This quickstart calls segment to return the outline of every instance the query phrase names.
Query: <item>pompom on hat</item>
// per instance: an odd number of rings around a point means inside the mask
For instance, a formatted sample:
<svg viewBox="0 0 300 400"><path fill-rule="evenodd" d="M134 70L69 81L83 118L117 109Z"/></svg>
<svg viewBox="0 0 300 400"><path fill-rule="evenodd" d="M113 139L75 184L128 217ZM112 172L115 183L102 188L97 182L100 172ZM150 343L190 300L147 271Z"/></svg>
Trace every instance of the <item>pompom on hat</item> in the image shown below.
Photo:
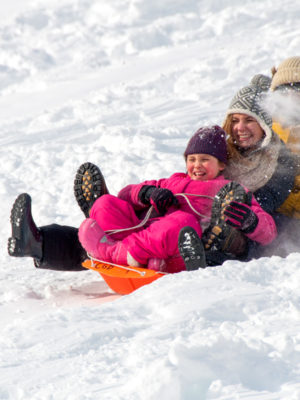
<svg viewBox="0 0 300 400"><path fill-rule="evenodd" d="M217 125L209 127L202 127L196 131L189 141L184 154L185 160L189 154L207 154L211 155L215 157L220 161L226 164L227 162L227 156L226 133L220 126Z"/></svg>
<svg viewBox="0 0 300 400"><path fill-rule="evenodd" d="M226 114L225 121L230 114L245 114L255 118L265 133L265 136L261 145L263 147L268 145L273 135L272 128L272 117L266 110L263 105L265 97L270 87L271 82L271 78L261 74L257 74L252 79L249 85L244 87L237 92L230 104Z"/></svg>
<svg viewBox="0 0 300 400"><path fill-rule="evenodd" d="M300 56L296 56L294 57L290 57L285 60L279 65L277 69L273 66L272 71L273 76L271 84L271 89L272 91L276 90L279 86L284 85L288 85L292 87L294 83L300 83Z"/></svg>

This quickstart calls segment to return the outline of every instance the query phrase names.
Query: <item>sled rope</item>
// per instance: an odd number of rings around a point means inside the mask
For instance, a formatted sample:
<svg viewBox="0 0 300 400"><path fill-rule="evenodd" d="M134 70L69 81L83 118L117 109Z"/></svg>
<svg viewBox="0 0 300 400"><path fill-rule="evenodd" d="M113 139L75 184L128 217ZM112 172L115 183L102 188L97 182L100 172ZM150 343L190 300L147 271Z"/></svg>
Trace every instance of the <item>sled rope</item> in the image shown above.
<svg viewBox="0 0 300 400"><path fill-rule="evenodd" d="M152 212L153 208L153 206L151 206L148 210L144 218L138 225L131 227L127 228L115 229L104 231L108 235L113 235L113 234L127 231L137 229L145 225L148 221ZM191 210L200 217L205 218L209 216L200 213L192 206L189 199L188 200L188 196L198 197L207 198L213 200L214 200L214 197L205 195L196 194L192 194L186 193L188 194L181 193L175 194L176 197L180 196L184 198Z"/></svg>
<svg viewBox="0 0 300 400"><path fill-rule="evenodd" d="M128 266L125 266L102 260L100 260L92 256L88 253L87 254L92 263L92 266L96 266L94 264L95 261L103 264L107 264L113 266L130 271L135 272L142 276L146 275L146 271L140 271L135 269ZM167 275L169 273L159 271L159 274L165 274ZM157 271L154 272L158 273Z"/></svg>
<svg viewBox="0 0 300 400"><path fill-rule="evenodd" d="M191 204L190 201L187 196L193 196L207 198L213 200L214 200L214 197L205 195L190 194L186 194L180 193L175 195L176 196L182 196L184 198L191 210L199 216L205 218L208 216L203 214L202 214L197 211Z"/></svg>
<svg viewBox="0 0 300 400"><path fill-rule="evenodd" d="M104 231L109 235L111 235L115 233L122 232L130 230L137 229L145 225L149 219L152 211L153 210L153 206L151 206L147 212L143 220L137 225L132 227L126 228L116 229Z"/></svg>

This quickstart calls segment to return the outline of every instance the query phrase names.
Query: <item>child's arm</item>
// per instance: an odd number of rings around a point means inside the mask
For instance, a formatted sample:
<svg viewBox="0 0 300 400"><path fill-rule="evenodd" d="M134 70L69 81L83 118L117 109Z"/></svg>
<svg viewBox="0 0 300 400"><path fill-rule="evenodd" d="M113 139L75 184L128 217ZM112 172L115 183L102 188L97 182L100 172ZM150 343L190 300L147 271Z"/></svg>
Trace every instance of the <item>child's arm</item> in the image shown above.
<svg viewBox="0 0 300 400"><path fill-rule="evenodd" d="M118 197L124 200L129 202L133 205L135 209L142 209L151 205L153 205L155 209L160 215L164 215L167 209L173 204L177 204L177 200L173 193L169 189L158 187L166 180L162 180L158 181L146 181L140 184L134 185L129 185L122 189L118 195Z"/></svg>
<svg viewBox="0 0 300 400"><path fill-rule="evenodd" d="M155 181L157 180L151 180L136 184L131 184L126 186L118 193L118 197L130 203L134 206L135 209L141 209L149 207L149 203L148 205L142 202L140 198L139 199L139 194L142 188L146 186L159 187L163 180Z"/></svg>
<svg viewBox="0 0 300 400"><path fill-rule="evenodd" d="M135 208L133 209L141 210L147 208L147 206L140 201L138 197L139 192L143 186L143 184L132 184L124 187L118 194L119 198L128 202Z"/></svg>

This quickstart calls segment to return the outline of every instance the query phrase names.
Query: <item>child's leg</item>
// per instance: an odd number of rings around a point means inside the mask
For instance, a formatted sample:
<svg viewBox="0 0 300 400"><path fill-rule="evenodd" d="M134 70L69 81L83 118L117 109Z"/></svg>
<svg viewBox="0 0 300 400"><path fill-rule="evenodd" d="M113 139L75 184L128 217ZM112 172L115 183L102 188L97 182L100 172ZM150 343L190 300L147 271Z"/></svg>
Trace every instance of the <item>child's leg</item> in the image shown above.
<svg viewBox="0 0 300 400"><path fill-rule="evenodd" d="M137 225L141 222L137 217L131 204L112 195L103 195L95 201L90 211L90 218L96 220L99 226L105 231L115 229L122 229L132 227ZM129 231L131 230L114 234L110 237L116 240L121 240L133 232L135 230Z"/></svg>
<svg viewBox="0 0 300 400"><path fill-rule="evenodd" d="M137 266L141 266L136 260L132 258L128 251L126 246L124 246L122 241L116 241L107 236L103 230L99 225L96 220L90 218L86 218L82 223L79 229L78 234L79 240L81 244L88 254L93 257L101 261L109 262L127 265Z"/></svg>
<svg viewBox="0 0 300 400"><path fill-rule="evenodd" d="M178 238L180 230L185 226L192 226L200 236L202 234L200 225L196 217L188 213L180 211L177 211L154 222L148 227L135 233L128 235L124 240L113 243L107 241L103 231L94 219L89 219L85 220L79 229L79 237L81 242L87 251L93 256L105 261L127 265L147 265L148 259L155 258L165 259L167 264L166 272L177 272L185 270L184 262L179 253L178 246Z"/></svg>
<svg viewBox="0 0 300 400"><path fill-rule="evenodd" d="M187 225L193 227L200 236L200 238L202 233L200 225L196 217L188 213L179 210L161 218L157 221L152 223L149 227L140 231L130 235L122 241L123 244L127 249L131 256L141 264L146 264L150 258L156 258L165 259L167 262L167 268L168 272L178 272L185 269L183 261L179 254L178 245L178 238L180 230Z"/></svg>
<svg viewBox="0 0 300 400"><path fill-rule="evenodd" d="M137 217L131 204L112 195L104 195L96 200L90 211L90 218L86 219L81 225L79 229L79 239L82 245L89 254L104 261L123 264L130 264L136 260L128 259L127 248L123 246L121 240L135 231L134 229L117 233L112 235L105 235L105 231L110 230L129 228L139 225L140 221Z"/></svg>

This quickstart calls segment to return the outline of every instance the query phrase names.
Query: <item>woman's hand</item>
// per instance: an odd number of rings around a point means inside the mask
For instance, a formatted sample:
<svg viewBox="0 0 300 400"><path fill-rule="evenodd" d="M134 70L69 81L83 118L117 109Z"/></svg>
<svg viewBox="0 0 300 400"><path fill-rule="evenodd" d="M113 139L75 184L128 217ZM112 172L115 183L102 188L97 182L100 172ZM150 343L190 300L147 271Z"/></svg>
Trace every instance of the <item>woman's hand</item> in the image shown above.
<svg viewBox="0 0 300 400"><path fill-rule="evenodd" d="M248 205L234 201L232 201L226 208L223 215L226 215L226 223L231 226L242 231L245 234L254 232L257 226L258 222L258 218L257 216Z"/></svg>

